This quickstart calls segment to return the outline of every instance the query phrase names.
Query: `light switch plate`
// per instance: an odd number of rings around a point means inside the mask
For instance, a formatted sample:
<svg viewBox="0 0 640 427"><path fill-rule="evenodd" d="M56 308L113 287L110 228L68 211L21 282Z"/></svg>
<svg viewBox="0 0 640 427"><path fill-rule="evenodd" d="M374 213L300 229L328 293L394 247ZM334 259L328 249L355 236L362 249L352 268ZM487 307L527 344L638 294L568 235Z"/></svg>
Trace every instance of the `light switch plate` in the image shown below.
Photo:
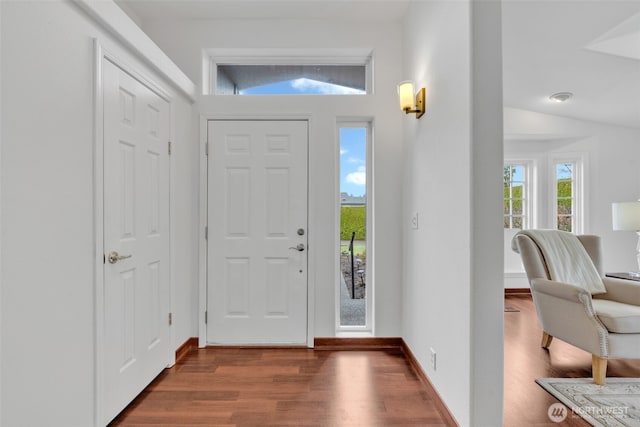
<svg viewBox="0 0 640 427"><path fill-rule="evenodd" d="M434 371L436 371L436 351L432 348L430 348L430 360L431 366Z"/></svg>

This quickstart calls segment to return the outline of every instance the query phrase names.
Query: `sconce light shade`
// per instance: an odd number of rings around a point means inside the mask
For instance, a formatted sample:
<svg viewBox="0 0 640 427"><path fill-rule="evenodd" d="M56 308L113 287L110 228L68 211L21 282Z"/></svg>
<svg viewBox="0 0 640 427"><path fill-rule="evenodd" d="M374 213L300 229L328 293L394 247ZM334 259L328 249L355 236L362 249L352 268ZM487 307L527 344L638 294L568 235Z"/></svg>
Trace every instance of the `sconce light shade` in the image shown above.
<svg viewBox="0 0 640 427"><path fill-rule="evenodd" d="M640 201L633 202L620 202L612 204L612 208L613 230L628 231L640 231Z"/></svg>
<svg viewBox="0 0 640 427"><path fill-rule="evenodd" d="M414 86L412 81L403 81L398 86L398 93L401 109L407 114L412 113L416 113L416 119L420 118L425 113L425 104L426 92L424 87L420 89L417 94L414 91Z"/></svg>
<svg viewBox="0 0 640 427"><path fill-rule="evenodd" d="M638 236L638 241L636 249L636 257L638 266L638 270L629 272L630 275L634 277L640 277L640 201L633 202L620 202L612 204L612 214L613 230L628 231L635 231Z"/></svg>
<svg viewBox="0 0 640 427"><path fill-rule="evenodd" d="M414 104L414 87L413 82L409 81L403 81L398 86L398 93L400 102L400 106L403 111L409 110L413 108Z"/></svg>

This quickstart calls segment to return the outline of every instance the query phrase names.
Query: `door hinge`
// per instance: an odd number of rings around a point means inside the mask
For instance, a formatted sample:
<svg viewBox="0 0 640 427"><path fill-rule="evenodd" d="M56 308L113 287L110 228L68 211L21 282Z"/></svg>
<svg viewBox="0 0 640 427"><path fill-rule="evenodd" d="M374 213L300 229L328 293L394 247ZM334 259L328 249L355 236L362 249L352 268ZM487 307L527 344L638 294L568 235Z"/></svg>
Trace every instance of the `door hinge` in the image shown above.
<svg viewBox="0 0 640 427"><path fill-rule="evenodd" d="M205 321L204 319L206 325L208 322L208 311L205 311L204 315L205 319Z"/></svg>
<svg viewBox="0 0 640 427"><path fill-rule="evenodd" d="M208 140L205 144L205 156L208 156L209 152L209 145Z"/></svg>
<svg viewBox="0 0 640 427"><path fill-rule="evenodd" d="M208 240L208 228L209 227L205 226L205 240Z"/></svg>
<svg viewBox="0 0 640 427"><path fill-rule="evenodd" d="M172 323L172 313L170 313L172 312L168 313L168 322L171 327Z"/></svg>
<svg viewBox="0 0 640 427"><path fill-rule="evenodd" d="M168 154L171 155L172 153L172 142L170 141L168 141Z"/></svg>

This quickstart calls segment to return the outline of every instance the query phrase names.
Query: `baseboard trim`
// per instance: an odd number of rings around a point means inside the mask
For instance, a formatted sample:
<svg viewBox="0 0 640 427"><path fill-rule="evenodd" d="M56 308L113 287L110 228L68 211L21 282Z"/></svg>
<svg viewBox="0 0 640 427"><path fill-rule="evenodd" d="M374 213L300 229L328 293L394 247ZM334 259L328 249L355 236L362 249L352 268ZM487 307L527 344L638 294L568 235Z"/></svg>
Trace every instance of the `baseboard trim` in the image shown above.
<svg viewBox="0 0 640 427"><path fill-rule="evenodd" d="M426 388L429 396L433 401L437 409L440 413L447 426L454 427L459 427L459 425L450 411L440 396L424 371L413 353L405 341L401 339L402 344L401 349L420 380Z"/></svg>
<svg viewBox="0 0 640 427"><path fill-rule="evenodd" d="M199 342L198 337L190 337L180 346L176 349L175 354L175 359L176 363L180 362L191 350L199 348L198 347Z"/></svg>
<svg viewBox="0 0 640 427"><path fill-rule="evenodd" d="M504 291L505 296L508 295L531 295L531 289L529 288L505 288Z"/></svg>
<svg viewBox="0 0 640 427"><path fill-rule="evenodd" d="M401 349L403 340L398 337L373 337L351 338L327 337L316 337L314 340L314 350L371 350L394 349Z"/></svg>
<svg viewBox="0 0 640 427"><path fill-rule="evenodd" d="M223 344L219 345L215 344L207 344L206 347L208 349L227 349L241 350L246 349L251 350L255 349L272 350L302 349L308 349L308 347L304 345L286 345L264 344L240 345L242 344L235 345L231 345Z"/></svg>

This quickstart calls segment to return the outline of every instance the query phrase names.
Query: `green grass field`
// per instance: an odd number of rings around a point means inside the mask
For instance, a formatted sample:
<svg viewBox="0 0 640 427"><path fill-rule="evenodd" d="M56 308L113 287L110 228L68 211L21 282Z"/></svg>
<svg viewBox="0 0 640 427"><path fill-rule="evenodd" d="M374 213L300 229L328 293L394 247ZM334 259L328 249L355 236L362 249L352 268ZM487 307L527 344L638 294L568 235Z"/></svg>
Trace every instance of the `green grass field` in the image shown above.
<svg viewBox="0 0 640 427"><path fill-rule="evenodd" d="M355 240L366 240L366 206L341 206L341 219L340 240L351 240L352 232L356 231Z"/></svg>

